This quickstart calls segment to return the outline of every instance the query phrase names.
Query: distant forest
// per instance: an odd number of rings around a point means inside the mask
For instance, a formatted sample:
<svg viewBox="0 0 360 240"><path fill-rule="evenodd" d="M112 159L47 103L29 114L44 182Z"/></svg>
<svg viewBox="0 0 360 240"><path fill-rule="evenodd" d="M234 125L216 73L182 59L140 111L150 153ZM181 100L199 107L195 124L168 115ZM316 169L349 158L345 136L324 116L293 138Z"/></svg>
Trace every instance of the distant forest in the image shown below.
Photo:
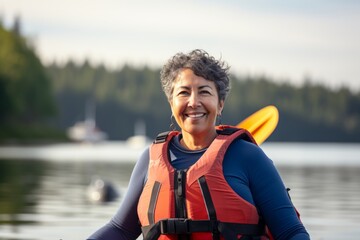
<svg viewBox="0 0 360 240"><path fill-rule="evenodd" d="M64 136L67 128L85 119L86 109L90 102L95 108L97 126L108 134L110 140L124 140L133 135L136 121L143 121L146 125L146 134L152 138L159 132L169 130L171 112L164 94L161 89L159 78L160 67L156 69L126 65L116 69L109 69L102 65L92 65L87 61L76 63L70 60L64 64L55 63L45 66L40 61L30 41L20 33L19 27L15 22L13 30L3 28L0 21L0 141L25 137L29 138L53 138ZM314 83L309 79L300 87L284 83L277 83L276 79L263 76L232 75L232 91L225 104L222 123L235 125L249 115L267 105L274 105L280 110L280 123L268 141L349 142L360 142L360 92L353 93L346 87L335 90Z"/></svg>
<svg viewBox="0 0 360 240"><path fill-rule="evenodd" d="M62 66L55 64L46 67L46 71L51 79L57 106L59 111L56 120L56 125L64 129L77 122L84 119L87 102L91 101L96 104L96 120L99 127L109 134L110 139L125 139L134 134L134 125L136 121L141 120L145 122L148 136L153 137L159 132L169 130L171 112L164 94L161 89L159 78L160 69L151 69L147 67L137 68L126 65L117 70L109 70L104 66L92 66L86 61L80 65L70 61ZM297 87L284 83L280 84L266 77L232 76L232 90L226 102L223 114L222 123L235 125L247 116L263 107L272 104L279 108L280 116L280 122L274 134L270 137L269 141L325 141L338 142L349 141L356 142L360 141L360 93L355 94L344 88L337 90L332 90L320 85L312 85L310 78L302 87Z"/></svg>

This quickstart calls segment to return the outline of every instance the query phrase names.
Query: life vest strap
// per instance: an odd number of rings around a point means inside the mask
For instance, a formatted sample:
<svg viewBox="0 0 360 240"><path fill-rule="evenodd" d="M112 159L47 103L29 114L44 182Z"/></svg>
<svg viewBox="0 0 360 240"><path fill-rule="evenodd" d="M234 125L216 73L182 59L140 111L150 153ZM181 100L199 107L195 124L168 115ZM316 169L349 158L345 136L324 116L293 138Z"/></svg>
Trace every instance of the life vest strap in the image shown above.
<svg viewBox="0 0 360 240"><path fill-rule="evenodd" d="M167 132L163 132L159 134L158 134L154 141L155 144L160 143L161 143L165 142L167 137L170 132L171 131L165 131Z"/></svg>
<svg viewBox="0 0 360 240"><path fill-rule="evenodd" d="M216 130L218 134L225 135L230 135L236 132L237 131L241 130L247 132L245 129L243 129L228 125L219 125L221 126L216 126ZM171 131L164 131L166 132L159 133L156 137L154 141L155 144L159 143L163 143L166 141L167 137Z"/></svg>
<svg viewBox="0 0 360 240"><path fill-rule="evenodd" d="M168 219L164 219L159 221L155 224L151 224L147 226L142 227L144 238L142 239L147 240L158 239L161 234L189 234L197 232L220 232L221 234L226 240L231 239L237 239L238 235L255 236L259 236L264 235L264 225L260 224L244 224L223 222L207 220L194 220L183 218L172 218Z"/></svg>
<svg viewBox="0 0 360 240"><path fill-rule="evenodd" d="M222 126L218 126L216 129L218 134L226 135L230 135L239 130L241 129L230 126L226 125L220 125Z"/></svg>

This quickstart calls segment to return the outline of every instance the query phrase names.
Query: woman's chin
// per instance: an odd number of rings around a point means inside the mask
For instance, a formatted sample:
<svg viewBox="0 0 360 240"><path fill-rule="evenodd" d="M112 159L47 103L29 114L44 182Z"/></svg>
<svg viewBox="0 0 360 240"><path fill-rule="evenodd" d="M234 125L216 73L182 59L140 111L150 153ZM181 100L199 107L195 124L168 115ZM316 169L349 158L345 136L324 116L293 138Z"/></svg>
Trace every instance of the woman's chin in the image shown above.
<svg viewBox="0 0 360 240"><path fill-rule="evenodd" d="M213 129L205 128L203 124L199 124L197 125L187 126L183 128L183 132L184 131L190 134L195 136L201 134L206 134L210 133Z"/></svg>

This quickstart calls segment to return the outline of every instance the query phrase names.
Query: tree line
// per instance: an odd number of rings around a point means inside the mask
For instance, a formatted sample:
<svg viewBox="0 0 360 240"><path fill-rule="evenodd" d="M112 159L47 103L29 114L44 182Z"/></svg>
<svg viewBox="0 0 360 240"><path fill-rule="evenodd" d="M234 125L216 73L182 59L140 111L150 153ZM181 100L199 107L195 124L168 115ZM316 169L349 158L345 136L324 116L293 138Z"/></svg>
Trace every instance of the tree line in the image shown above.
<svg viewBox="0 0 360 240"><path fill-rule="evenodd" d="M124 65L116 69L109 69L103 65L93 65L86 61L79 63L70 60L64 64L54 63L44 66L37 56L36 52L27 39L16 31L3 28L0 23L0 139L5 138L21 136L19 129L26 132L30 131L33 137L43 137L40 132L45 132L53 137L58 136L65 136L65 130L76 122L84 120L86 106L88 102L94 103L96 110L96 122L99 128L105 131L111 139L125 139L134 134L134 125L136 121L141 120L145 122L148 136L155 137L158 132L169 130L171 122L170 118L171 114L167 100L161 89L159 78L160 68L138 67ZM274 141L313 141L360 142L360 92L354 93L345 87L334 90L318 84L313 84L310 78L303 86L295 86L288 83L278 83L273 79L263 76L232 75L232 89L225 105L222 119L222 123L235 125L253 112L267 105L275 105L280 111L280 121L278 127L269 140ZM29 129L37 129L40 125L42 130L34 131Z"/></svg>
<svg viewBox="0 0 360 240"><path fill-rule="evenodd" d="M69 61L66 65L60 66L54 63L46 68L54 88L57 104L60 108L63 119L59 122L63 128L83 118L86 102L90 99L96 100L96 116L98 125L108 133L112 139L125 139L134 133L133 126L138 118L146 122L149 136L154 137L158 132L169 130L171 112L165 96L161 89L159 78L160 69L151 69L147 67L138 68L126 65L116 70L108 70L104 65L92 66L86 61L80 64ZM247 116L259 109L270 104L277 106L280 113L280 121L277 129L269 140L278 141L360 141L360 132L360 93L353 93L347 88L333 90L321 85L315 85L309 80L302 86L296 87L287 83L277 83L272 79L262 76L234 76L232 78L232 89L225 105L222 119L222 123L235 125Z"/></svg>
<svg viewBox="0 0 360 240"><path fill-rule="evenodd" d="M0 141L4 140L12 140L29 138L56 137L63 135L60 131L46 126L45 122L47 117L55 116L57 107L55 103L53 89L51 85L51 81L48 76L46 70L40 60L30 40L21 35L20 28L20 22L17 18L11 31L4 28L0 19Z"/></svg>

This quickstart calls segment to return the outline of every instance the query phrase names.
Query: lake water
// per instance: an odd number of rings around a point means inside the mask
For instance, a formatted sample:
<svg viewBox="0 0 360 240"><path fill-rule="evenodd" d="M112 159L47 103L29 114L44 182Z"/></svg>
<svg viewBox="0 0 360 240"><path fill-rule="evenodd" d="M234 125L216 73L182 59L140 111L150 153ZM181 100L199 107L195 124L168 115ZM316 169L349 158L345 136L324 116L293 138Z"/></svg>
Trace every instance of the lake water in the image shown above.
<svg viewBox="0 0 360 240"><path fill-rule="evenodd" d="M13 160L2 159L0 163L0 240L10 239L15 240L64 240L85 239L93 232L108 221L116 211L121 201L121 197L126 191L128 182L134 163L130 162L103 162L63 161ZM360 144L323 144L319 145L307 144L264 144L263 149L273 159L287 187L292 189L290 193L294 203L300 212L302 221L308 230L312 239L348 239L360 239ZM90 201L87 194L87 188L93 176L99 176L106 179L112 183L121 196L114 201L103 204L95 204Z"/></svg>

